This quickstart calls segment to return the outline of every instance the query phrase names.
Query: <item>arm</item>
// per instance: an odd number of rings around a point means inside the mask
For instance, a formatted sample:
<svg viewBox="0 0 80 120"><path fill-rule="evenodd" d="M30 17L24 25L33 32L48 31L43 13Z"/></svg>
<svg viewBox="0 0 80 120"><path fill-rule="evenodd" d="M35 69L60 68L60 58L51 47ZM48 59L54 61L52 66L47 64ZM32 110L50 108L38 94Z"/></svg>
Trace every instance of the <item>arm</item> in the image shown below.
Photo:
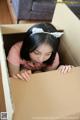
<svg viewBox="0 0 80 120"><path fill-rule="evenodd" d="M13 63L8 62L9 73L11 77L17 74L18 72L19 74L19 66L15 65L11 64Z"/></svg>
<svg viewBox="0 0 80 120"><path fill-rule="evenodd" d="M8 61L9 72L11 77L17 78L25 80L28 80L30 77L31 72L28 70L24 70L20 71L20 60L19 51L20 47L14 46L10 49L7 59Z"/></svg>
<svg viewBox="0 0 80 120"><path fill-rule="evenodd" d="M8 61L9 72L11 77L17 78L23 80L29 80L30 79L31 71L30 70L26 70L26 69L20 71L20 66L18 66L14 65L9 62Z"/></svg>

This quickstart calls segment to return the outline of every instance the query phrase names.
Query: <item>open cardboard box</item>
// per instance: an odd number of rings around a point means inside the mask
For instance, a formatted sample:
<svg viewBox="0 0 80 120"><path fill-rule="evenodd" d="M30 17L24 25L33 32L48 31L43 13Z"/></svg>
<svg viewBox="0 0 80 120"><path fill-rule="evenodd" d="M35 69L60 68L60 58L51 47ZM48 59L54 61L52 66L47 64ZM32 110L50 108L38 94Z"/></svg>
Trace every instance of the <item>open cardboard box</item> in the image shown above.
<svg viewBox="0 0 80 120"><path fill-rule="evenodd" d="M62 55L63 61L66 64L71 64L75 66L77 66L68 73L66 74L61 74L55 70L56 71L51 71L40 73L33 74L30 81L29 82L18 80L11 78L9 79L6 62L6 58L4 52L3 45L1 46L2 52L0 50L0 54L1 60L0 58L1 65L2 81L3 85L4 97L5 101L3 100L5 107L3 106L2 109L0 105L0 111L4 112L6 111L8 116L8 120L12 120L10 119L17 120L63 120L80 120L80 66L80 54L79 56L80 48L80 32L79 34L80 28L80 22L77 17L73 14L65 4L57 3L53 18L52 23L57 29L62 29L64 30L64 34L61 40L60 49L60 54ZM7 45L10 47L10 46L16 37L14 37L14 36L16 32L16 36L22 39L24 32L33 24L26 24L22 25L20 24L18 25L2 25L1 27L1 31L3 38L4 44L4 48L8 50ZM2 100L0 98L0 102L0 104ZM2 98L2 94L0 97L1 98ZM0 39L2 40L1 36Z"/></svg>

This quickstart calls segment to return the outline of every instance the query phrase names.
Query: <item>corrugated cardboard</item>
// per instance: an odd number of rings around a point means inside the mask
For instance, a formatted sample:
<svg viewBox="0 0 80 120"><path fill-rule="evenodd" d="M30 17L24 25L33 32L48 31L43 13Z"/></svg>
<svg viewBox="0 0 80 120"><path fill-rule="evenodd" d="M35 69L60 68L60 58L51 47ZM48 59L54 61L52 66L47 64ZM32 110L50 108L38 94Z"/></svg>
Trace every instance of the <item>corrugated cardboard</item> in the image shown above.
<svg viewBox="0 0 80 120"><path fill-rule="evenodd" d="M2 77L0 76L0 112L6 112L5 103L4 93L3 88L2 81ZM0 74L1 76L1 68L0 70Z"/></svg>
<svg viewBox="0 0 80 120"><path fill-rule="evenodd" d="M0 74L1 72L0 77L0 83L2 83L2 87L0 87L4 89L1 89L3 95L1 96L0 96L2 100L3 98L3 103L1 103L5 105L5 107L3 106L5 108L2 108L3 110L1 110L0 117L1 120L4 119L12 120L10 119L12 119L13 109L11 98L10 89L9 77L8 72L6 61L6 57L4 47L3 40L1 32L1 29L0 32ZM2 111L5 109L6 111L7 112Z"/></svg>
<svg viewBox="0 0 80 120"><path fill-rule="evenodd" d="M14 116L14 120L35 120L37 119L42 120L46 119L51 120L49 119L55 120L59 119L60 120L64 120L68 118L74 120L80 119L80 98L80 68L76 68L69 73L65 74L64 75L57 72L58 71L51 72L39 73L32 75L31 79L29 82L18 80L11 79L12 93L13 98L14 102L15 109ZM79 116L73 116L71 115L76 115L74 114L79 114Z"/></svg>
<svg viewBox="0 0 80 120"><path fill-rule="evenodd" d="M64 4L59 3L59 4L56 5L55 13L54 14L52 24L57 27L56 28L65 30L64 31L64 34L61 40L61 45L60 50L65 62L66 63L71 64L77 66L77 67L72 69L71 72L70 72L66 74L61 74L57 71L51 71L43 73L38 73L34 74L31 76L31 80L27 82L25 81L20 80L11 78L11 82L10 86L11 88L12 98L13 102L14 110L13 120L80 120L80 66L79 68L80 62L80 54L79 56L80 48L80 40L79 42L80 36L80 32L79 34L80 28L80 22L76 16L70 11L68 7ZM33 24L27 24L23 25L2 25L1 27L2 29L2 33L7 34L24 32Z"/></svg>
<svg viewBox="0 0 80 120"><path fill-rule="evenodd" d="M60 48L63 55L64 61L71 64L80 65L80 57L79 53L80 49L80 21L66 5L62 3L63 4L59 3L56 5L56 7L53 18L52 23L56 28L61 29L61 27L64 31L64 36L62 37L61 44L61 48Z"/></svg>

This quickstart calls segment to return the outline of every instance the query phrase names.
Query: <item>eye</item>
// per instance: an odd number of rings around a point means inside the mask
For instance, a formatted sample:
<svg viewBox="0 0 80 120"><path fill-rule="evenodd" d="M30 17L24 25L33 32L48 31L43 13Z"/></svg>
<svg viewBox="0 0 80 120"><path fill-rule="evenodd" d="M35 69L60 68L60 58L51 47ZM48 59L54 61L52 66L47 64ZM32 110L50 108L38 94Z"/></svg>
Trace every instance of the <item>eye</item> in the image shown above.
<svg viewBox="0 0 80 120"><path fill-rule="evenodd" d="M47 56L51 56L52 53L48 53L48 54L45 55Z"/></svg>
<svg viewBox="0 0 80 120"><path fill-rule="evenodd" d="M34 51L34 54L38 55L42 54L40 52L36 51Z"/></svg>

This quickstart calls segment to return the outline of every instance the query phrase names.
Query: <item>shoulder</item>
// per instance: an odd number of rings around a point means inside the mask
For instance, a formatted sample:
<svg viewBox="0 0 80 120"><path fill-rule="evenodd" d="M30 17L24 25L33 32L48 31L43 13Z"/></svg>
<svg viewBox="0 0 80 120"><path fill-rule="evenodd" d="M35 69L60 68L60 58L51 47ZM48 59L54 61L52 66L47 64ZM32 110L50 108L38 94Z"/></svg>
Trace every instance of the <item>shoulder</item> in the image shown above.
<svg viewBox="0 0 80 120"><path fill-rule="evenodd" d="M58 51L55 56L55 60L54 58L52 65L47 66L47 70L52 70L57 69L57 68L60 63Z"/></svg>
<svg viewBox="0 0 80 120"><path fill-rule="evenodd" d="M20 53L21 45L22 47L22 42L18 42L12 46L9 52L9 54L14 54L12 53L19 54Z"/></svg>
<svg viewBox="0 0 80 120"><path fill-rule="evenodd" d="M54 63L56 59L57 61L59 58L59 53L57 52L55 56Z"/></svg>
<svg viewBox="0 0 80 120"><path fill-rule="evenodd" d="M59 64L60 62L59 53L57 52L54 59L53 64Z"/></svg>
<svg viewBox="0 0 80 120"><path fill-rule="evenodd" d="M18 42L12 46L10 50L10 51L13 50L19 51L21 49L22 43L23 42Z"/></svg>
<svg viewBox="0 0 80 120"><path fill-rule="evenodd" d="M11 48L10 50L7 58L8 62L9 62L16 65L19 64L20 58L20 51L22 44L22 42L17 42L19 43L14 44Z"/></svg>

